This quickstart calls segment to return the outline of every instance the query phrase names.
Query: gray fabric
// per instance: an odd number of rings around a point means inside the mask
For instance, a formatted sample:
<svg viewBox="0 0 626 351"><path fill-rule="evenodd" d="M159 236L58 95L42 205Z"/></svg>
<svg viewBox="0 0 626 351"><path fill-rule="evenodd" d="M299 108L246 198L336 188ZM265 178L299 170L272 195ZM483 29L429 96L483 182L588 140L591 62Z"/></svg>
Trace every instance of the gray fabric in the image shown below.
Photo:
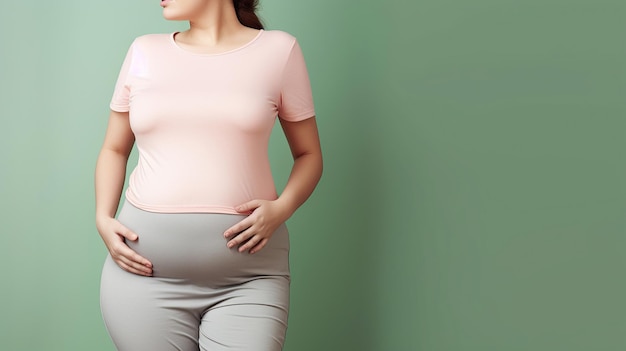
<svg viewBox="0 0 626 351"><path fill-rule="evenodd" d="M137 242L127 242L130 247L153 263L153 277L140 276L124 271L108 256L102 270L100 303L105 325L119 351L212 350L280 351L284 342L288 318L290 276L288 259L289 251L289 234L284 223L274 234L266 246L260 251L252 255L227 248L223 232L246 216L214 213L157 213L138 209L126 200L117 219L140 236Z"/></svg>

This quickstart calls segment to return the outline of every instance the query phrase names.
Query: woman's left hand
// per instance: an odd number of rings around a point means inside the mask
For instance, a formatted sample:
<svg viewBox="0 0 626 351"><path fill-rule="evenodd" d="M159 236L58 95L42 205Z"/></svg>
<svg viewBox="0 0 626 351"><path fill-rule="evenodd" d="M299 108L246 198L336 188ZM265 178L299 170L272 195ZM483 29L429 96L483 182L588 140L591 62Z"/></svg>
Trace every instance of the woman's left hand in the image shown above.
<svg viewBox="0 0 626 351"><path fill-rule="evenodd" d="M253 200L234 208L241 213L246 213L252 211L250 215L225 231L224 235L228 240L227 245L230 249L239 246L238 251L241 252L248 251L252 254L257 252L265 246L276 229L291 216L287 208L277 200Z"/></svg>

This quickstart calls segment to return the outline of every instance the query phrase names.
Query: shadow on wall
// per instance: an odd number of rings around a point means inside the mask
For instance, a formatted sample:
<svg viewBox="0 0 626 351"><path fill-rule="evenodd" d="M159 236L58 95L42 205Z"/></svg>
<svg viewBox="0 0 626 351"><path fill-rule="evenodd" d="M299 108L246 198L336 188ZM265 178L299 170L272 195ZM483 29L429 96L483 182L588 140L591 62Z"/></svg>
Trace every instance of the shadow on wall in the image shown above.
<svg viewBox="0 0 626 351"><path fill-rule="evenodd" d="M376 125L382 114L375 95L376 84L373 77L364 73L368 64L359 54L359 61L349 56L328 63L338 75L322 78L317 88L325 91L317 95L323 103L318 109L318 115L326 117L319 120L325 165L323 178L308 206L305 226L316 229L308 230L311 236L297 239L299 277L294 275L293 310L286 350L330 350L376 350L376 321L375 310L377 246L379 235L385 235L378 214L383 206L382 157ZM345 50L353 55L358 55L358 50Z"/></svg>

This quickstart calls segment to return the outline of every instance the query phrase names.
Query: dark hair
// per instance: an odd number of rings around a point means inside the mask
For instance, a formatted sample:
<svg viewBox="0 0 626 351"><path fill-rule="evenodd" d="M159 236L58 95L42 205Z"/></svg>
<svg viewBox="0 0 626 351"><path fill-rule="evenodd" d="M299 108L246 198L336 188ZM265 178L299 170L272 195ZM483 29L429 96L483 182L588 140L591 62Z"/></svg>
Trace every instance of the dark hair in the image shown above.
<svg viewBox="0 0 626 351"><path fill-rule="evenodd" d="M259 17L255 13L257 9L259 0L232 0L236 11L236 14L239 20L243 25L251 28L260 29L265 29Z"/></svg>

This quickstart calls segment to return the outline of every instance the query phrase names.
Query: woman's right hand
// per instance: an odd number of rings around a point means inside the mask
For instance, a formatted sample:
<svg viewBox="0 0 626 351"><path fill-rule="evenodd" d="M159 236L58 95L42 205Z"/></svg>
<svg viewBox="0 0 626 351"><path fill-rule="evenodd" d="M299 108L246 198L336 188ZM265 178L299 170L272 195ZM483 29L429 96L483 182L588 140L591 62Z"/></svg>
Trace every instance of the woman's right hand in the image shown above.
<svg viewBox="0 0 626 351"><path fill-rule="evenodd" d="M152 276L152 263L134 251L125 243L124 239L135 241L138 239L138 235L133 232L114 218L109 217L96 220L96 226L113 260L123 269L131 273L146 276Z"/></svg>

